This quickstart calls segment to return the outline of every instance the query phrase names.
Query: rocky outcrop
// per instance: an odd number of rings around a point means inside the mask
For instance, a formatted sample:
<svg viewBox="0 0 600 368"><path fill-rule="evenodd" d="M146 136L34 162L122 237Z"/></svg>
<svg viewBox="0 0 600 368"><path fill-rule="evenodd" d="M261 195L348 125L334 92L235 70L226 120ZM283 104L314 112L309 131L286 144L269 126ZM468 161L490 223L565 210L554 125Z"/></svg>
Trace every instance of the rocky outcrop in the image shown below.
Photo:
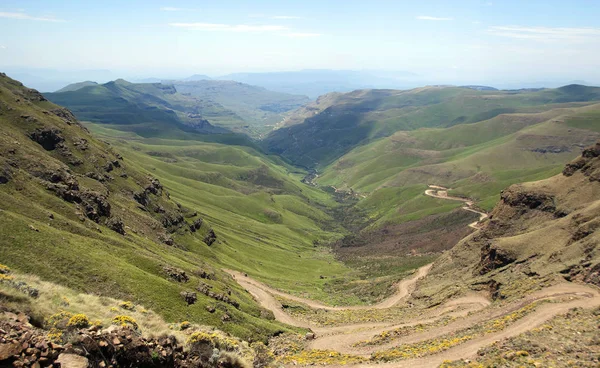
<svg viewBox="0 0 600 368"><path fill-rule="evenodd" d="M563 175L568 177L572 176L575 172L580 171L582 172L584 176L588 177L590 181L600 181L600 169L598 165L594 165L594 160L600 156L600 141L593 146L584 149L581 156L570 163L566 165L563 171Z"/></svg>
<svg viewBox="0 0 600 368"><path fill-rule="evenodd" d="M70 125L75 124L79 124L78 121L71 111L66 108L57 108L49 111L51 112L51 113L61 118L66 124Z"/></svg>
<svg viewBox="0 0 600 368"><path fill-rule="evenodd" d="M201 218L197 219L189 226L191 232L195 232L201 228L203 221L203 219Z"/></svg>
<svg viewBox="0 0 600 368"><path fill-rule="evenodd" d="M513 187L501 192L501 199L502 203L516 208L522 208L526 210L534 209L546 212L554 212L556 208L553 197L544 193L526 192L521 191L514 187Z"/></svg>
<svg viewBox="0 0 600 368"><path fill-rule="evenodd" d="M99 222L102 217L110 217L111 211L111 205L106 196L96 192L92 191L85 191L79 194L79 198L84 210L85 216L97 223ZM116 222L115 225L119 225Z"/></svg>
<svg viewBox="0 0 600 368"><path fill-rule="evenodd" d="M213 229L210 229L208 233L205 237L203 241L209 246L210 246L216 241L217 237Z"/></svg>
<svg viewBox="0 0 600 368"><path fill-rule="evenodd" d="M600 287L600 263L599 263L594 266L590 268L584 278L585 282L593 284L599 287Z"/></svg>
<svg viewBox="0 0 600 368"><path fill-rule="evenodd" d="M112 217L107 220L106 225L107 227L116 232L122 235L126 235L125 229L125 225L120 217Z"/></svg>
<svg viewBox="0 0 600 368"><path fill-rule="evenodd" d="M45 150L50 151L54 150L64 141L64 137L61 135L61 131L57 129L49 128L39 128L29 134L29 137L34 141L41 145Z"/></svg>
<svg viewBox="0 0 600 368"><path fill-rule="evenodd" d="M175 281L179 282L184 283L189 281L189 277L187 275L185 271L169 266L165 266L164 265L163 270L167 275L170 278Z"/></svg>
<svg viewBox="0 0 600 368"><path fill-rule="evenodd" d="M64 200L71 203L75 203L81 205L83 211L86 217L97 223L103 218L108 218L111 214L111 205L106 195L90 190L85 190L81 191L77 179L71 174L65 170L59 170L52 172L44 171L37 173L40 178L46 181L46 188L51 191Z"/></svg>
<svg viewBox="0 0 600 368"><path fill-rule="evenodd" d="M196 303L197 299L197 294L194 292L187 292L185 291L180 293L181 296L188 305L192 305Z"/></svg>
<svg viewBox="0 0 600 368"><path fill-rule="evenodd" d="M48 336L46 331L30 325L28 315L4 312L0 321L0 367L30 367L34 368L45 367L83 368L88 367L174 367L189 368L206 366L214 350L203 352L198 349L184 350L184 346L174 337L165 335L155 338L143 338L136 329L113 326L103 330L97 326L69 330L69 342L65 344L53 342ZM243 365L232 365L231 367L241 367ZM230 367L229 365L218 365L222 367Z"/></svg>
<svg viewBox="0 0 600 368"><path fill-rule="evenodd" d="M517 259L508 252L504 250L495 248L488 244L481 248L481 256L479 264L479 273L482 275L487 273L491 271L505 266L515 261Z"/></svg>
<svg viewBox="0 0 600 368"><path fill-rule="evenodd" d="M200 281L198 288L196 289L201 293L207 296L216 300L224 302L233 306L239 310L239 303L229 297L231 293L229 290L227 295L221 293L217 293L212 291L212 286Z"/></svg>
<svg viewBox="0 0 600 368"><path fill-rule="evenodd" d="M6 168L0 168L0 184L4 184L8 183L11 179L12 178L11 171L10 169Z"/></svg>

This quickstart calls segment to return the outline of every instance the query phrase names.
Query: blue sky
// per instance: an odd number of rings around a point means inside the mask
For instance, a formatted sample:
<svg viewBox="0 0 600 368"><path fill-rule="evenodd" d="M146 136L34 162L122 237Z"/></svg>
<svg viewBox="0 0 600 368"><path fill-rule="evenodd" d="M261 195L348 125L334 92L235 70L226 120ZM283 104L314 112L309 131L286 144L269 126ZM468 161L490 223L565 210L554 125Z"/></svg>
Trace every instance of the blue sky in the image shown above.
<svg viewBox="0 0 600 368"><path fill-rule="evenodd" d="M318 68L337 69L375 69L411 71L443 83L458 80L469 82L501 80L572 79L600 81L600 1L475 0L433 1L336 0L270 1L68 1L0 0L0 69L10 67L64 69L106 69L132 75L167 77L197 73L213 75L244 71L276 71Z"/></svg>

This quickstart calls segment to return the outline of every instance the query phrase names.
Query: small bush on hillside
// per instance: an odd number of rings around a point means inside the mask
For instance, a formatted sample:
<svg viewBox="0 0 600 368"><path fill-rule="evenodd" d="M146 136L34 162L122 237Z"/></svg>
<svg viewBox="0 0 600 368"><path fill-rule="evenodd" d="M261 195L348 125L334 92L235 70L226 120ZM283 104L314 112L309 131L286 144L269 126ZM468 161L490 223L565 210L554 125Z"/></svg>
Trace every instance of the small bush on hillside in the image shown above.
<svg viewBox="0 0 600 368"><path fill-rule="evenodd" d="M0 282L12 280L14 279L12 275L8 275L12 272L11 271L9 267L2 264L0 264Z"/></svg>
<svg viewBox="0 0 600 368"><path fill-rule="evenodd" d="M187 321L182 321L184 322L181 322L179 326L180 330L185 330L189 328L190 326L191 328L191 323Z"/></svg>
<svg viewBox="0 0 600 368"><path fill-rule="evenodd" d="M236 354L228 352L221 352L218 361L217 366L224 368L251 368L251 366L242 358Z"/></svg>
<svg viewBox="0 0 600 368"><path fill-rule="evenodd" d="M62 329L66 329L67 326L70 320L73 315L72 313L62 310L61 311L51 316L46 320L46 324L48 328L53 329L51 328Z"/></svg>
<svg viewBox="0 0 600 368"><path fill-rule="evenodd" d="M130 301L126 301L122 302L118 305L123 309L129 310L131 311L135 310L135 308L134 304Z"/></svg>
<svg viewBox="0 0 600 368"><path fill-rule="evenodd" d="M88 318L85 314L74 314L69 320L67 324L67 327L81 328L86 328L90 326L90 322Z"/></svg>
<svg viewBox="0 0 600 368"><path fill-rule="evenodd" d="M275 223L281 223L283 222L283 218L281 214L278 212L270 209L266 209L263 211L265 216Z"/></svg>
<svg viewBox="0 0 600 368"><path fill-rule="evenodd" d="M62 296L60 302L61 306L68 307L70 305L70 301L66 296Z"/></svg>
<svg viewBox="0 0 600 368"><path fill-rule="evenodd" d="M46 336L47 336L48 340L55 343L62 344L63 342L63 332L59 329L55 328L51 328L53 329L50 329Z"/></svg>
<svg viewBox="0 0 600 368"><path fill-rule="evenodd" d="M117 325L123 327L130 327L138 331L139 327L139 326L134 318L124 315L118 315L113 318L112 323L113 325Z"/></svg>

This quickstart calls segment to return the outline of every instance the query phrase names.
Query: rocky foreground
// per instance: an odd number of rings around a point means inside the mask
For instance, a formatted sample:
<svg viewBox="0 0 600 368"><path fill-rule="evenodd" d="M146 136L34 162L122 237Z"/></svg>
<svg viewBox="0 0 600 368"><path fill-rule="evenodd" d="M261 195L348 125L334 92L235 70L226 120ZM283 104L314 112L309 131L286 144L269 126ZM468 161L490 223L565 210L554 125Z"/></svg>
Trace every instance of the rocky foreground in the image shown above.
<svg viewBox="0 0 600 368"><path fill-rule="evenodd" d="M22 313L3 312L0 316L0 367L61 367L66 368L109 367L247 367L246 363L236 356L220 350L208 339L197 337L189 349L184 350L183 344L178 343L174 336L162 336L158 338L146 338L141 336L132 325L125 323L121 326L112 325L105 329L98 325L82 328L71 326L65 332L49 331L33 326L30 322L30 317ZM62 339L69 342L63 344L55 342L58 334L63 334Z"/></svg>

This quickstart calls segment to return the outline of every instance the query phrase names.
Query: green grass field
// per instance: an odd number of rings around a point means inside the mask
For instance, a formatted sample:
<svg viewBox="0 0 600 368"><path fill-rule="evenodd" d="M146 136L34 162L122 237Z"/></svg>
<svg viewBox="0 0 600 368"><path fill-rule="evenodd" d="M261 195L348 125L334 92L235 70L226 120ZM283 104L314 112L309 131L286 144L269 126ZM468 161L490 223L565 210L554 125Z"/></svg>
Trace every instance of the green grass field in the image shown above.
<svg viewBox="0 0 600 368"><path fill-rule="evenodd" d="M447 128L431 128L397 132L393 135L356 148L325 168L317 180L320 185L332 185L338 188L351 189L367 197L357 205L369 212L369 217L375 221L374 226L409 221L458 207L442 200L436 200L422 195L428 184L437 184L452 188L451 194L473 198L482 209L490 210L498 200L500 191L513 183L543 179L560 172L564 164L577 156L582 148L598 139L600 104L579 107L563 107L537 113L504 114L478 123L457 125Z"/></svg>

